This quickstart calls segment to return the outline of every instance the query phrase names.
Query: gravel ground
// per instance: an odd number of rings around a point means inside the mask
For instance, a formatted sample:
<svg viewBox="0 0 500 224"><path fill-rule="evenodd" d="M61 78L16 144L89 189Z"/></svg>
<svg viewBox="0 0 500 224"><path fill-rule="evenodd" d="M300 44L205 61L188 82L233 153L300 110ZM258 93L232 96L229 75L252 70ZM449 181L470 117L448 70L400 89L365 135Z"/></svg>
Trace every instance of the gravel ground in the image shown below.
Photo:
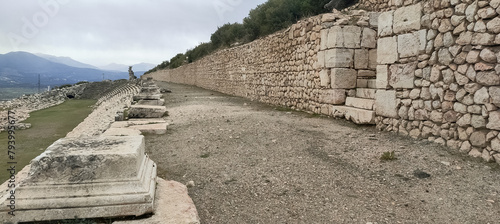
<svg viewBox="0 0 500 224"><path fill-rule="evenodd" d="M147 151L157 163L160 177L185 183L193 180L195 185L188 190L197 207L202 223L461 223L500 223L500 170L497 164L488 164L426 141L419 141L379 131L374 126L357 126L348 122L267 105L241 98L189 86L158 82L159 87L166 87L174 92L165 95L171 125L167 134L159 136L150 135L146 136ZM396 159L384 161L380 159L383 153L393 151Z"/></svg>

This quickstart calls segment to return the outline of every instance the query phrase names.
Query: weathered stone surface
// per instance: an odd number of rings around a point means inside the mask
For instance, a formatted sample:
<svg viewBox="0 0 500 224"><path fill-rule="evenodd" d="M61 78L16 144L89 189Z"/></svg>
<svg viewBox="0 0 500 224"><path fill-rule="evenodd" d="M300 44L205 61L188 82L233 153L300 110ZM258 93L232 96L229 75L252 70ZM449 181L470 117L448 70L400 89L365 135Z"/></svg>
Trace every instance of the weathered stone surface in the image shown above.
<svg viewBox="0 0 500 224"><path fill-rule="evenodd" d="M486 128L496 130L500 130L500 111L493 111L491 112L490 112L488 121L489 121L486 127Z"/></svg>
<svg viewBox="0 0 500 224"><path fill-rule="evenodd" d="M379 64L390 64L396 62L398 59L398 55L394 53L399 51L396 49L398 48L397 41L396 37L387 37L385 38L380 38L378 41L377 60Z"/></svg>
<svg viewBox="0 0 500 224"><path fill-rule="evenodd" d="M166 107L162 106L139 105L138 105L132 105L129 110L128 115L129 118L159 118L163 117L166 113L167 112Z"/></svg>
<svg viewBox="0 0 500 224"><path fill-rule="evenodd" d="M142 93L137 95L136 95L133 97L134 101L145 100L160 100L162 96L161 94L152 94Z"/></svg>
<svg viewBox="0 0 500 224"><path fill-rule="evenodd" d="M390 74L389 85L390 85L394 88L413 88L414 86L414 75L417 65L416 61L415 63L403 64L399 64L391 65L390 68Z"/></svg>
<svg viewBox="0 0 500 224"><path fill-rule="evenodd" d="M348 48L360 48L361 44L361 28L357 26L346 26L342 28L342 33L344 41L343 47Z"/></svg>
<svg viewBox="0 0 500 224"><path fill-rule="evenodd" d="M381 65L377 66L377 71L376 84L377 88L382 89L386 89L389 85L389 67L386 65Z"/></svg>
<svg viewBox="0 0 500 224"><path fill-rule="evenodd" d="M371 99L356 98L352 97L347 97L346 102L346 106L354 107L356 108L369 110L373 110L373 107L375 103L375 100Z"/></svg>
<svg viewBox="0 0 500 224"><path fill-rule="evenodd" d="M373 89L361 88L357 88L356 91L356 97L368 99L375 99L376 94L377 90Z"/></svg>
<svg viewBox="0 0 500 224"><path fill-rule="evenodd" d="M446 48L441 48L438 52L438 61L441 63L445 65L449 65L453 60L453 58L448 49Z"/></svg>
<svg viewBox="0 0 500 224"><path fill-rule="evenodd" d="M329 90L324 90L320 91L320 99L319 97L320 102L328 104L338 105L340 104L344 104L346 97L346 93L344 89L331 89Z"/></svg>
<svg viewBox="0 0 500 224"><path fill-rule="evenodd" d="M109 129L105 131L102 135L103 136L136 136L141 135L141 132L139 130L135 130L126 128L109 128Z"/></svg>
<svg viewBox="0 0 500 224"><path fill-rule="evenodd" d="M356 70L352 69L338 68L333 68L331 71L331 88L338 89L348 89L355 88L356 86L357 78L357 74Z"/></svg>
<svg viewBox="0 0 500 224"><path fill-rule="evenodd" d="M394 14L394 23L393 28L395 33L397 34L414 30L419 30L421 27L421 23L422 7L420 3L414 5L400 8L395 11Z"/></svg>
<svg viewBox="0 0 500 224"><path fill-rule="evenodd" d="M473 145L471 146L481 147L485 147L486 145L486 133L483 131L477 131L473 133L472 133L470 137L470 143Z"/></svg>
<svg viewBox="0 0 500 224"><path fill-rule="evenodd" d="M331 79L329 75L329 71L327 70L321 70L320 72L320 76L321 86L324 87L330 88L330 83Z"/></svg>
<svg viewBox="0 0 500 224"><path fill-rule="evenodd" d="M342 28L339 26L334 26L330 28L327 33L327 40L324 49L328 49L340 47L344 47L344 37L342 32Z"/></svg>
<svg viewBox="0 0 500 224"><path fill-rule="evenodd" d="M474 16L476 15L478 8L477 1L476 1L472 3L466 8L465 13L466 17L469 22L473 22L474 20Z"/></svg>
<svg viewBox="0 0 500 224"><path fill-rule="evenodd" d="M486 87L484 87L475 92L474 97L474 103L477 104L484 104L489 103L489 100L490 96Z"/></svg>
<svg viewBox="0 0 500 224"><path fill-rule="evenodd" d="M484 117L480 115L472 115L471 122L471 126L478 129L479 128L484 128L486 125L486 121Z"/></svg>
<svg viewBox="0 0 500 224"><path fill-rule="evenodd" d="M397 118L398 116L397 110L396 91L395 91L378 90L376 94L375 106L377 115L387 117L393 118Z"/></svg>
<svg viewBox="0 0 500 224"><path fill-rule="evenodd" d="M354 57L354 50L352 49L345 49L337 48L335 49L327 50L325 53L325 66L328 68L349 68L353 67Z"/></svg>
<svg viewBox="0 0 500 224"><path fill-rule="evenodd" d="M381 37L392 35L393 31L392 32L393 22L393 11L389 11L381 13L378 19L378 35Z"/></svg>
<svg viewBox="0 0 500 224"><path fill-rule="evenodd" d="M500 76L496 74L495 70L490 72L478 72L476 76L476 80L479 84L487 86L493 86L500 85Z"/></svg>
<svg viewBox="0 0 500 224"><path fill-rule="evenodd" d="M144 153L144 136L107 136L105 137L83 138L67 138L58 140L43 153L32 161L29 175L16 189L17 206L24 209L18 210L15 217L7 217L5 195L1 196L2 205L0 219L6 222L60 220L64 219L110 217L131 216L139 216L153 211L153 207L156 182L156 165Z"/></svg>
<svg viewBox="0 0 500 224"><path fill-rule="evenodd" d="M357 69L368 69L369 63L369 53L368 49L355 49L354 62L354 68ZM496 56L495 59L496 61Z"/></svg>
<svg viewBox="0 0 500 224"><path fill-rule="evenodd" d="M419 33L409 33L407 34L403 34L398 36L398 42L397 40L398 46L397 50L398 48L399 57L402 58L417 56L419 52L420 44L420 40L418 34Z"/></svg>
<svg viewBox="0 0 500 224"><path fill-rule="evenodd" d="M376 48L376 44L377 44L376 40L377 36L377 32L375 30L368 28L363 28L363 32L361 42L361 47L368 48Z"/></svg>
<svg viewBox="0 0 500 224"><path fill-rule="evenodd" d="M486 33L475 33L472 35L472 39L471 43L474 45L494 45L495 35Z"/></svg>
<svg viewBox="0 0 500 224"><path fill-rule="evenodd" d="M488 31L495 33L500 33L500 17L496 17L487 23L487 27Z"/></svg>
<svg viewBox="0 0 500 224"><path fill-rule="evenodd" d="M495 104L495 105L500 107L500 87L496 86L492 87L490 87L489 92L492 99L492 101L491 103Z"/></svg>

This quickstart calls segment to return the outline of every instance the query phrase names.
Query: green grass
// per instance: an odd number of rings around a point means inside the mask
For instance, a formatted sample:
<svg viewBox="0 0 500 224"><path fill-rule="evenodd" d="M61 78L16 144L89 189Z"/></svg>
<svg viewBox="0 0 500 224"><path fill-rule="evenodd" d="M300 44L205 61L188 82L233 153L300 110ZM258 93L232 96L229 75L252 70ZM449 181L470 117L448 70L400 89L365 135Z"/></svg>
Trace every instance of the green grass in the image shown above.
<svg viewBox="0 0 500 224"><path fill-rule="evenodd" d="M380 156L381 161L390 161L397 160L396 155L395 157L395 152L393 151L388 152L390 151L386 152L384 152L381 157Z"/></svg>
<svg viewBox="0 0 500 224"><path fill-rule="evenodd" d="M16 170L20 171L24 166L28 165L31 160L43 152L50 145L57 140L64 137L88 116L92 110L90 106L95 104L96 100L68 100L63 104L42 110L31 113L29 118L22 123L32 123L32 128L25 130L16 130L15 140L16 142ZM0 155L0 180L2 183L9 178L7 171L7 147L8 133L3 131L0 135L0 148L3 152Z"/></svg>

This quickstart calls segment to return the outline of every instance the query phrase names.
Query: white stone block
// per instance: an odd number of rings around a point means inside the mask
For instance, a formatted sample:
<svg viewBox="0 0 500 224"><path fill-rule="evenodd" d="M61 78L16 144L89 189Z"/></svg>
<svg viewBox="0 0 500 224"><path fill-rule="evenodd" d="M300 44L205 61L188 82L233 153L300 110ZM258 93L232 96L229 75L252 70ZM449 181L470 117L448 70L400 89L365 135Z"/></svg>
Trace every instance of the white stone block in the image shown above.
<svg viewBox="0 0 500 224"><path fill-rule="evenodd" d="M410 31L413 31L420 30L421 26L422 7L420 3L417 4L397 9L394 13L394 23L393 30L394 28L394 33L398 34Z"/></svg>
<svg viewBox="0 0 500 224"><path fill-rule="evenodd" d="M342 28L342 32L344 41L344 47L347 48L360 48L361 44L361 28L357 26L346 26Z"/></svg>
<svg viewBox="0 0 500 224"><path fill-rule="evenodd" d="M329 30L327 29L323 29L320 31L321 39L320 46L320 50L322 50L322 51L327 49L328 47L328 40L329 42L328 36Z"/></svg>
<svg viewBox="0 0 500 224"><path fill-rule="evenodd" d="M417 33L409 33L407 34L403 34L398 36L398 49L399 57L402 58L418 56L420 45L420 41L418 36Z"/></svg>
<svg viewBox="0 0 500 224"><path fill-rule="evenodd" d="M376 112L377 115L391 118L398 118L397 108L396 91L392 90L388 91L384 90L378 90L376 94L375 104Z"/></svg>
<svg viewBox="0 0 500 224"><path fill-rule="evenodd" d="M337 68L333 68L331 71L331 87L335 89L351 89L356 87L357 77L357 71L353 69Z"/></svg>
<svg viewBox="0 0 500 224"><path fill-rule="evenodd" d="M355 49L354 64L354 68L357 69L368 69L369 63L369 50L367 49Z"/></svg>
<svg viewBox="0 0 500 224"><path fill-rule="evenodd" d="M319 97L320 104L321 103L336 105L340 105L345 103L346 95L346 91L343 89L330 89L326 90L320 90Z"/></svg>
<svg viewBox="0 0 500 224"><path fill-rule="evenodd" d="M427 43L427 30L420 30L415 34L418 36L419 44L419 49L418 47L419 52L425 52Z"/></svg>
<svg viewBox="0 0 500 224"><path fill-rule="evenodd" d="M379 37L389 36L393 34L393 28L392 30L393 24L393 15L394 11L387 11L389 12L384 12L379 15L378 20L378 33Z"/></svg>
<svg viewBox="0 0 500 224"><path fill-rule="evenodd" d="M325 51L319 51L317 55L318 59L318 63L320 67L321 68L325 68Z"/></svg>
<svg viewBox="0 0 500 224"><path fill-rule="evenodd" d="M412 88L414 87L415 71L417 67L417 62L413 62L415 63L401 64L395 64L390 66L389 85L396 89L403 88Z"/></svg>
<svg viewBox="0 0 500 224"><path fill-rule="evenodd" d="M361 42L361 47L368 48L376 48L376 44L377 44L376 40L377 36L377 32L369 28L363 28L363 36Z"/></svg>
<svg viewBox="0 0 500 224"><path fill-rule="evenodd" d="M339 26L335 26L328 29L328 39L326 47L326 49L336 48L340 47L344 47L344 39L342 31L342 28Z"/></svg>
<svg viewBox="0 0 500 224"><path fill-rule="evenodd" d="M373 107L375 103L375 100L371 99L356 98L352 97L347 97L346 100L346 106L369 110L373 110Z"/></svg>
<svg viewBox="0 0 500 224"><path fill-rule="evenodd" d="M369 68L375 70L378 64L377 61L377 49L370 49L369 52Z"/></svg>
<svg viewBox="0 0 500 224"><path fill-rule="evenodd" d="M338 49L333 49L325 51L325 66L328 68L351 68L353 67L354 57L354 50L352 49L346 49L336 48Z"/></svg>
<svg viewBox="0 0 500 224"><path fill-rule="evenodd" d="M323 87L330 88L330 83L331 79L329 75L329 71L324 69L320 71L320 76L321 86Z"/></svg>
<svg viewBox="0 0 500 224"><path fill-rule="evenodd" d="M378 41L377 58L378 64L390 64L395 62L399 59L398 56L397 51L398 53L397 37L388 37L384 38L380 38Z"/></svg>
<svg viewBox="0 0 500 224"><path fill-rule="evenodd" d="M376 87L379 89L386 89L388 86L389 88L389 66L385 65L379 65L377 66Z"/></svg>

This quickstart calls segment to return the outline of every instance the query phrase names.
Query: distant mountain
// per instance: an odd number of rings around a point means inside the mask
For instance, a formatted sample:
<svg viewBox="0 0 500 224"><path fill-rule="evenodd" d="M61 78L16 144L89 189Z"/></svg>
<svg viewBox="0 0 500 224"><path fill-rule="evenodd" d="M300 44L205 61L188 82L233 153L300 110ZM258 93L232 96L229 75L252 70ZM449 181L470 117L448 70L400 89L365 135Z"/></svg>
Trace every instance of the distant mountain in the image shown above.
<svg viewBox="0 0 500 224"><path fill-rule="evenodd" d="M112 63L112 64L101 66L99 68L104 70L113 71L119 71L121 72L128 71L129 66L128 65ZM144 73L142 72L148 71L156 66L157 65L146 63L142 63L133 65L132 64L134 73L140 72Z"/></svg>
<svg viewBox="0 0 500 224"><path fill-rule="evenodd" d="M79 68L83 68L100 69L96 67L95 66L79 62L69 57L61 57L50 55L39 53L35 54L35 55L46 59L50 61L66 65L73 67Z"/></svg>
<svg viewBox="0 0 500 224"><path fill-rule="evenodd" d="M102 81L104 73L104 78L113 80L120 79L128 79L128 72L113 72L90 68L82 68L69 66L62 63L58 63L30 53L24 52L12 52L5 54L0 54L0 87L29 87L36 86L38 82L38 75L40 75L42 86L52 85L73 84L82 81ZM135 75L140 77L140 74Z"/></svg>

